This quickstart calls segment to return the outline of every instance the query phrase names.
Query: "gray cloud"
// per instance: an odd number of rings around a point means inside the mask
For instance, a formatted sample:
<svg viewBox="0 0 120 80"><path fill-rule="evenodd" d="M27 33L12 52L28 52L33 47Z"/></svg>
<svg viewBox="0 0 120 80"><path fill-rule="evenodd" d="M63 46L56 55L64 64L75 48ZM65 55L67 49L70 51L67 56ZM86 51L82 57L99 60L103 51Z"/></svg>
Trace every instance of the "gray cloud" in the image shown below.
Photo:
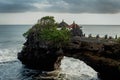
<svg viewBox="0 0 120 80"><path fill-rule="evenodd" d="M2 4L0 6L0 12L4 13L5 11L5 13L8 12L24 12L34 10L36 10L36 8L30 5L18 4L6 4L8 5L4 4L6 5ZM6 6L7 6L7 7L6 8Z"/></svg>
<svg viewBox="0 0 120 80"><path fill-rule="evenodd" d="M67 5L68 3L67 7L69 8L64 8L60 7L63 5L64 6L66 5L61 4L61 6L59 6L55 5L51 7L52 10L53 8L53 11L65 12L64 11L71 13L116 13L120 12L120 0L63 0ZM61 9L56 9L58 8L63 8ZM49 9L47 10L50 10L50 7Z"/></svg>
<svg viewBox="0 0 120 80"><path fill-rule="evenodd" d="M69 13L116 13L120 12L120 0L1 0L0 3L0 12L23 12L32 11L30 12L38 11L53 12ZM42 3L46 5L50 5L51 6L47 6L41 7L41 8L34 5L33 4L37 3L35 4L40 4Z"/></svg>
<svg viewBox="0 0 120 80"><path fill-rule="evenodd" d="M41 2L37 0L1 0L0 3L0 11L1 13L5 13L18 12L22 12L33 11L37 11L38 9L34 6L31 4L34 3Z"/></svg>

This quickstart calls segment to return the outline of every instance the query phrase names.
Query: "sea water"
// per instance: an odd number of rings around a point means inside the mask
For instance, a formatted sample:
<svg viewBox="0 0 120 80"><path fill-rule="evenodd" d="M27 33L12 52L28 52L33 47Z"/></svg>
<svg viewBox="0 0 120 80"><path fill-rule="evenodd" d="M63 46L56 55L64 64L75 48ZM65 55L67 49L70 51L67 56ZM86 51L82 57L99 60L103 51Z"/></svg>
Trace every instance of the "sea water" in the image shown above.
<svg viewBox="0 0 120 80"><path fill-rule="evenodd" d="M120 37L120 25L83 25L82 30L84 31L82 32L86 34L87 37L90 33L94 38L97 34L98 35L101 37L104 37L105 35L112 36L114 39L117 34L117 37Z"/></svg>
<svg viewBox="0 0 120 80"><path fill-rule="evenodd" d="M33 26L31 25L0 25L0 80L32 80L32 78L36 73L37 75L38 71L29 69L23 66L19 60L17 58L17 53L21 51L24 41L25 43L25 38L21 35L25 32L30 28ZM83 62L77 59L67 57L63 57L65 58L62 60L61 69L62 69L61 74L65 75L64 76L64 80L97 80L97 72ZM87 34L91 34L95 35L100 34L100 36L102 36L106 34L108 34L112 36L116 35L116 34L120 35L119 30L120 32L120 26L83 26L83 32Z"/></svg>

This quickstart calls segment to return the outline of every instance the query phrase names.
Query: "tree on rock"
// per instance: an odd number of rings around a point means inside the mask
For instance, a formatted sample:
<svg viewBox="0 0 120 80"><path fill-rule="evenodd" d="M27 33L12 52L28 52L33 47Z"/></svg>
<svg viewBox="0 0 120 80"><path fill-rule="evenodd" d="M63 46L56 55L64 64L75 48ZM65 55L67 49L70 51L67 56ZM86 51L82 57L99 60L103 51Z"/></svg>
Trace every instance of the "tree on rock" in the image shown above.
<svg viewBox="0 0 120 80"><path fill-rule="evenodd" d="M65 46L69 43L70 39L70 34L69 30L65 29L67 28L62 28L61 30L57 30L57 29L58 28L54 27L50 29L46 29L46 28L42 30L41 34L43 34L41 36L43 40L47 41L51 43L51 47L55 47L53 48L57 47L55 48L61 48Z"/></svg>
<svg viewBox="0 0 120 80"><path fill-rule="evenodd" d="M53 16L44 16L46 17L42 17L40 20L40 24L49 24L53 23L53 25L55 21Z"/></svg>
<svg viewBox="0 0 120 80"><path fill-rule="evenodd" d="M39 20L38 19L38 23L30 29L29 28L29 32L28 30L24 35L26 37L30 35L34 35L33 34L35 35L35 38L39 39L40 42L41 40L45 42L46 43L50 43L50 45L53 45L51 47L61 48L67 44L68 44L68 43L70 40L70 31L67 29L65 27L60 30L57 29L58 26L54 19L54 17L50 16L46 16L44 17ZM31 33L32 31L32 34Z"/></svg>
<svg viewBox="0 0 120 80"><path fill-rule="evenodd" d="M18 54L18 58L22 63L31 68L36 69L48 71L54 70L59 68L61 63L61 59L63 58L63 53L62 48L68 44L70 40L70 31L65 28L64 28L60 30L57 29L58 26L54 19L54 17L50 16L46 16L44 17L37 21L39 22L36 24L30 29L25 33L24 34L24 35L26 39L26 43L25 41L24 46L21 52L19 53Z"/></svg>

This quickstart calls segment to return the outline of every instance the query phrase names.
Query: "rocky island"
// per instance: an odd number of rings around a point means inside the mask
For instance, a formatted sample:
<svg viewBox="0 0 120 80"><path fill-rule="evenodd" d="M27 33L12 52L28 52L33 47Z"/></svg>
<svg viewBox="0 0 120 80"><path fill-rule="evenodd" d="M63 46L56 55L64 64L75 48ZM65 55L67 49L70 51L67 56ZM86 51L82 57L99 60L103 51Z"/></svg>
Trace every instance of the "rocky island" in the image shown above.
<svg viewBox="0 0 120 80"><path fill-rule="evenodd" d="M96 37L97 38L89 37L85 37L85 36L82 31L80 26L73 22L73 24L69 25L63 21L60 23L55 22L54 17L51 16L47 16L40 19L37 24L36 24L30 29L25 33L24 32L24 36L26 39L26 43L25 41L24 46L21 52L18 53L18 58L23 64L29 68L36 69L43 71L48 71L47 75L52 75L54 74L50 73L51 71L60 70L59 68L61 64L61 61L64 56L67 56L75 58L83 61L90 66L99 73L99 77L103 80L120 80L120 44L114 40L109 39L105 39Z"/></svg>

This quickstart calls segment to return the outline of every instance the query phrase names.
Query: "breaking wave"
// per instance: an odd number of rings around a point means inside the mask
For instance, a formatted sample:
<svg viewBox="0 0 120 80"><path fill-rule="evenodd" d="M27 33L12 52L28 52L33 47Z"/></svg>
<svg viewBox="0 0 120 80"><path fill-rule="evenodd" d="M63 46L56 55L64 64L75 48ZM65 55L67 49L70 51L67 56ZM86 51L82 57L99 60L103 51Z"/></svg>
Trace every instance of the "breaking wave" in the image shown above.
<svg viewBox="0 0 120 80"><path fill-rule="evenodd" d="M64 57L64 58L61 63L61 70L62 68L61 74L65 75L64 76L64 79L67 80L98 80L97 72L90 67L82 61L80 61L80 60L68 57Z"/></svg>
<svg viewBox="0 0 120 80"><path fill-rule="evenodd" d="M0 63L5 62L17 60L17 53L22 49L17 48L19 49L15 48L10 48L6 49L0 49Z"/></svg>

